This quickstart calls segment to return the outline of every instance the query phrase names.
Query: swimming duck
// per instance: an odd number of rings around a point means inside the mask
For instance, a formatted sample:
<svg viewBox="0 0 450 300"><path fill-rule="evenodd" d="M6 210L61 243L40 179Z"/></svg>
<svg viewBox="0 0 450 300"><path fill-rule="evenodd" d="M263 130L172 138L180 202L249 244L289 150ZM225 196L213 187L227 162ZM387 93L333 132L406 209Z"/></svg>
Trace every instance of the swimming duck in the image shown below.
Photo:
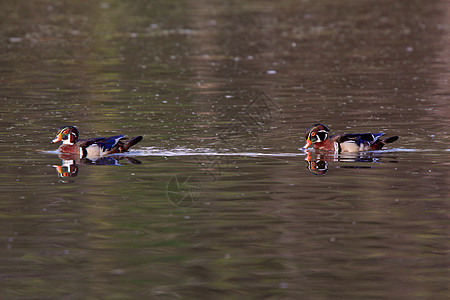
<svg viewBox="0 0 450 300"><path fill-rule="evenodd" d="M379 138L385 134L383 133L366 133L344 134L337 134L329 136L330 129L325 125L320 123L314 125L310 128L308 130L305 137L306 143L302 149L305 150L312 145L314 149L326 151L333 151L338 153L347 152L354 152L375 150L379 150L387 144L397 141L399 137L398 136L394 136L384 139Z"/></svg>
<svg viewBox="0 0 450 300"><path fill-rule="evenodd" d="M96 158L111 154L127 152L129 148L136 144L142 140L142 136L138 136L128 139L123 135L119 135L108 137L101 137L85 139L79 139L79 133L76 127L72 126L64 126L59 128L56 136L51 143L63 142L61 146L57 149L62 153L74 155L80 158Z"/></svg>

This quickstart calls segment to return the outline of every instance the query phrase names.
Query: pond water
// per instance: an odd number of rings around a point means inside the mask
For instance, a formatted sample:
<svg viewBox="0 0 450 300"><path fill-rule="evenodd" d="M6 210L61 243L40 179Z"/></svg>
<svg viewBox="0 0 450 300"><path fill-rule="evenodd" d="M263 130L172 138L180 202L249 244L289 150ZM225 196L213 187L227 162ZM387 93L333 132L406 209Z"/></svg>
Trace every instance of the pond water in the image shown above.
<svg viewBox="0 0 450 300"><path fill-rule="evenodd" d="M0 167L0 291L2 299L175 299L231 298L316 299L448 299L448 230L449 102L450 8L449 1L264 1L43 1L4 1L1 6L0 53ZM333 132L383 132L401 137L385 150L348 155L321 154L301 151L306 130L318 121L328 125ZM64 161L51 143L59 126L76 125L82 138L122 134L145 138L128 153L92 161Z"/></svg>

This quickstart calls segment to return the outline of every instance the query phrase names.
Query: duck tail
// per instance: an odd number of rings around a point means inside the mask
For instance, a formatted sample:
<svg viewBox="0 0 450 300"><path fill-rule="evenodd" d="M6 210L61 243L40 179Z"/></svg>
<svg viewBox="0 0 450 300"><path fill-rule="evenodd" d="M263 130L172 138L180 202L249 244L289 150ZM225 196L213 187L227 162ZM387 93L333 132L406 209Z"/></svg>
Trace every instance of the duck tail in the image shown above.
<svg viewBox="0 0 450 300"><path fill-rule="evenodd" d="M398 140L400 138L397 136L394 136L387 138L383 140L382 141L383 144L386 144L394 142Z"/></svg>
<svg viewBox="0 0 450 300"><path fill-rule="evenodd" d="M372 144L370 148L370 150L379 150L383 148L386 144L392 143L398 140L400 138L397 136L393 136L388 138L381 140L383 139L379 139Z"/></svg>
<svg viewBox="0 0 450 300"><path fill-rule="evenodd" d="M120 152L126 152L130 148L141 141L144 138L141 136L137 136L132 138L131 138L123 144L123 145L120 150Z"/></svg>

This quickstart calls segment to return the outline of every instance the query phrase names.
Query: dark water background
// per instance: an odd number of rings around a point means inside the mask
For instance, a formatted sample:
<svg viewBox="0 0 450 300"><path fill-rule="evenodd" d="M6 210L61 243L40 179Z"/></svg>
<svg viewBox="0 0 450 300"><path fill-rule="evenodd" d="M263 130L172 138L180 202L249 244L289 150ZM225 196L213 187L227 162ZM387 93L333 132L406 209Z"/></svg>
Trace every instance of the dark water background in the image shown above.
<svg viewBox="0 0 450 300"><path fill-rule="evenodd" d="M269 298L274 299L449 299L448 217L449 113L449 1L13 1L0 3L0 239L0 299L217 299ZM63 164L50 144L59 126L76 124L83 137L123 134L145 136L128 158L121 156L101 162L82 162L71 169L73 177L59 177L54 166ZM318 121L329 125L333 132L384 132L401 137L388 151L349 156L309 156L301 151L305 130ZM117 163L122 166L95 165Z"/></svg>

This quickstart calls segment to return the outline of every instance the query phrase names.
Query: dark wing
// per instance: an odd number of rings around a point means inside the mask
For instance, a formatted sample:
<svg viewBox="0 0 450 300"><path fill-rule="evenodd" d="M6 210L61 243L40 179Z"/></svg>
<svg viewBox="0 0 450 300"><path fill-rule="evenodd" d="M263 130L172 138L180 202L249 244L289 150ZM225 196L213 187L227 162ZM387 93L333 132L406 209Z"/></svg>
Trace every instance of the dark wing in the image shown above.
<svg viewBox="0 0 450 300"><path fill-rule="evenodd" d="M119 143L119 141L125 137L125 135L118 135L116 136L115 136L104 138L95 142L95 144L97 144L105 151L109 151L115 146Z"/></svg>
<svg viewBox="0 0 450 300"><path fill-rule="evenodd" d="M336 142L341 143L348 141L352 141L356 143L358 146L362 144L370 145L376 141L377 141L380 136L384 135L384 133L375 133L377 134L369 133L358 133L354 134L345 134L333 136L333 138Z"/></svg>

